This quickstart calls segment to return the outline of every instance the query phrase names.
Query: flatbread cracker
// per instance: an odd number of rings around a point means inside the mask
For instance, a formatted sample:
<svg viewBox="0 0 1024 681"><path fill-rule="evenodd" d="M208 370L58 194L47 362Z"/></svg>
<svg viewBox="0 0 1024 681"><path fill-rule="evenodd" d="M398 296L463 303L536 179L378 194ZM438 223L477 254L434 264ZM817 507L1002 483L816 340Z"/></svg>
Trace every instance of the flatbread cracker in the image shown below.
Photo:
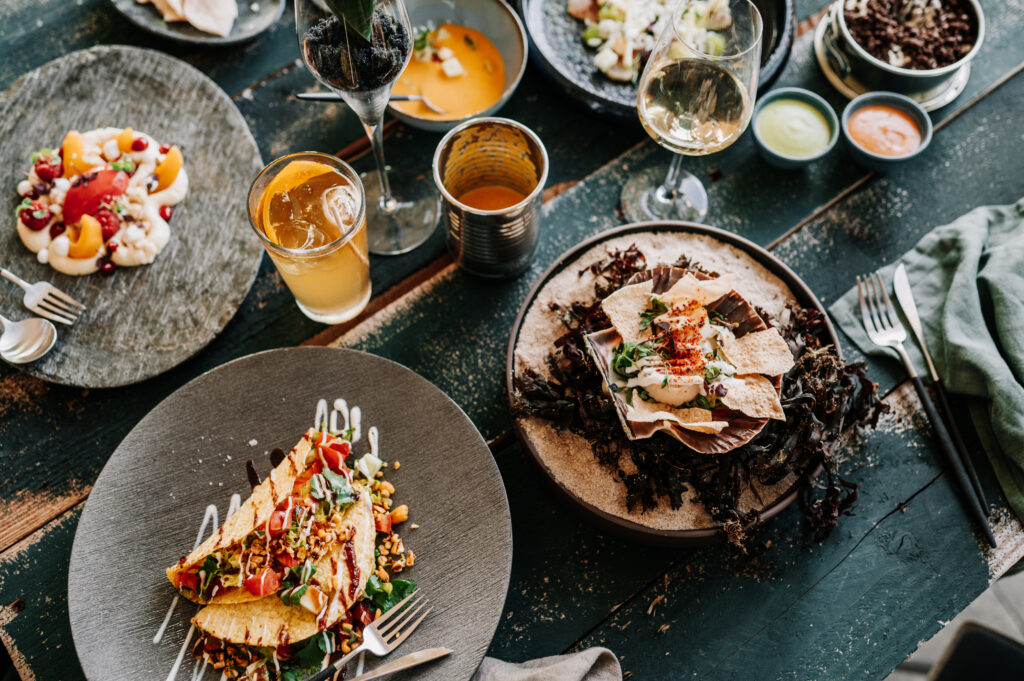
<svg viewBox="0 0 1024 681"><path fill-rule="evenodd" d="M639 397L638 391L634 390L629 404L627 408L627 417L631 420L641 422L652 422L664 420L679 424L707 422L712 420L712 413L708 410L697 408L673 408L661 403L654 403L646 401Z"/></svg>
<svg viewBox="0 0 1024 681"><path fill-rule="evenodd" d="M687 273L664 294L664 298L672 303L684 302L695 300L702 305L706 305L728 294L732 289L732 276L728 274L715 278L704 280L700 280L691 274Z"/></svg>
<svg viewBox="0 0 1024 681"><path fill-rule="evenodd" d="M729 423L724 421L707 421L709 422L693 423L685 423L679 424L682 428L702 433L711 434L717 434L722 432L725 428L729 426Z"/></svg>
<svg viewBox="0 0 1024 681"><path fill-rule="evenodd" d="M768 418L785 421L786 419L778 394L772 382L760 374L738 375L726 384L727 391L725 396L721 398L722 403L726 406L754 418Z"/></svg>
<svg viewBox="0 0 1024 681"><path fill-rule="evenodd" d="M771 376L786 374L794 365L794 360L788 345L775 327L753 332L723 344L721 351L727 360L736 367L736 374L761 374Z"/></svg>
<svg viewBox="0 0 1024 681"><path fill-rule="evenodd" d="M641 283L622 287L605 298L601 304L602 308L614 327L625 342L635 343L645 335L640 328L641 319L640 314L649 307L653 288L653 282L649 280Z"/></svg>

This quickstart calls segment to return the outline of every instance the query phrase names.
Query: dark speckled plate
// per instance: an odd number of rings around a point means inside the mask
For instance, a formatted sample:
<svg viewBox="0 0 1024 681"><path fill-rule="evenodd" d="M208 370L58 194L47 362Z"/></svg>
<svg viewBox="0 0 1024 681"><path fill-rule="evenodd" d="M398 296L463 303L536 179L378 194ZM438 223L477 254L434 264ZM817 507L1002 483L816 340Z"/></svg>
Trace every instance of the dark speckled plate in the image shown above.
<svg viewBox="0 0 1024 681"><path fill-rule="evenodd" d="M116 9L136 25L158 35L182 42L207 45L224 45L240 43L250 40L272 27L282 15L286 2L282 0L236 0L238 8L238 16L228 36L223 37L198 30L186 22L165 22L159 10L151 3L141 4L135 0L111 0Z"/></svg>
<svg viewBox="0 0 1024 681"><path fill-rule="evenodd" d="M67 131L129 126L182 149L189 180L189 193L174 209L169 243L150 265L119 269L112 275L67 276L40 262L21 242L12 219L0 224L0 250L3 266L29 282L48 281L89 307L73 327L58 324L58 342L47 356L21 368L34 376L56 383L91 388L113 387L138 382L174 367L206 346L233 316L255 278L263 252L249 225L244 206L250 183L262 166L261 155L243 117L228 97L213 81L190 65L156 51L122 46L102 46L68 54L25 75L0 95L0 138L3 142L0 170L0 204L11 219L19 199L15 189L30 167L29 155L40 147L59 145ZM0 314L18 320L31 314L21 305L21 289L0 281Z"/></svg>
<svg viewBox="0 0 1024 681"><path fill-rule="evenodd" d="M566 0L520 0L520 5L530 39L531 54L542 70L572 96L597 112L615 115L635 120L637 90L635 84L615 82L598 72L592 63L595 51L586 47L582 40L585 25L568 14ZM758 87L762 91L766 90L779 75L788 58L794 38L795 26L794 0L752 0L761 13L764 23L761 73Z"/></svg>
<svg viewBox="0 0 1024 681"><path fill-rule="evenodd" d="M76 532L69 565L68 604L73 640L86 677L91 681L161 681L167 677L186 638L197 606L180 600L159 643L153 642L175 594L163 570L192 548L208 504L216 505L222 522L232 494L249 495L245 464L250 457L263 478L270 471L269 449L289 449L313 423L317 400L342 398L361 408L363 436L353 445L357 457L368 451L366 431L378 427L381 458L402 465L387 476L397 489L395 500L410 507L410 522L398 526L406 546L417 554L415 565L406 572L432 604L433 612L392 657L431 647L445 646L454 650L450 657L389 678L399 681L467 681L479 665L498 625L509 583L512 549L510 511L500 474L486 444L470 420L452 400L422 377L389 360L352 350L324 348L290 348L251 355L214 369L177 390L142 419L115 450L93 487ZM194 661L189 656L172 680L192 680ZM208 669L201 679L215 681L221 676Z"/></svg>

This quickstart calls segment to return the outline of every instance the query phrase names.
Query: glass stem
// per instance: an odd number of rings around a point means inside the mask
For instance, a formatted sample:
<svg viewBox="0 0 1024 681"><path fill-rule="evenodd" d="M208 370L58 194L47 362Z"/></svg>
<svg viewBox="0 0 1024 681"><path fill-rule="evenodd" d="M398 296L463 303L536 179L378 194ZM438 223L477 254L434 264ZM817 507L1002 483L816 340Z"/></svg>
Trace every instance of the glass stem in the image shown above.
<svg viewBox="0 0 1024 681"><path fill-rule="evenodd" d="M681 189L681 181L686 174L682 167L683 156L679 154L673 154L673 157L668 172L662 185L658 188L657 192L659 201L665 201L670 202L676 199Z"/></svg>
<svg viewBox="0 0 1024 681"><path fill-rule="evenodd" d="M398 209L398 203L393 197L388 178L383 148L384 143L383 132L383 114L373 124L362 121L365 132L370 139L380 181L381 195L379 202L379 210L386 214L393 214Z"/></svg>

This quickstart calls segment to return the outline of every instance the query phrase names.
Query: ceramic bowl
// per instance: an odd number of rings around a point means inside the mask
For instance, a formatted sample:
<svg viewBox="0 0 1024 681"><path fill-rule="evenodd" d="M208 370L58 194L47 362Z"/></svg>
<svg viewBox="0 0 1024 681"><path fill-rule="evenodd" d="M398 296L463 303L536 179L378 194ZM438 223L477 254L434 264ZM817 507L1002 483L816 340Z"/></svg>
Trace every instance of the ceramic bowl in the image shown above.
<svg viewBox="0 0 1024 681"><path fill-rule="evenodd" d="M872 55L854 39L847 25L843 9L843 0L837 0L832 9L830 18L836 29L838 54L833 54L837 66L851 74L856 80L873 90L891 91L912 96L922 97L946 87L959 70L971 62L983 44L985 32L984 15L979 0L965 0L964 4L973 17L976 28L976 38L969 53L952 64L936 69L912 69L897 67Z"/></svg>
<svg viewBox="0 0 1024 681"><path fill-rule="evenodd" d="M870 170L884 172L897 167L921 154L928 146L932 138L932 122L925 110L916 102L908 97L894 92L870 92L853 99L845 108L842 115L842 131L848 145L852 157L862 166ZM897 157L880 155L865 149L851 139L849 132L849 120L856 111L868 105L890 106L908 114L917 125L921 135L921 145L909 154Z"/></svg>
<svg viewBox="0 0 1024 681"><path fill-rule="evenodd" d="M774 89L760 98L756 105L752 118L751 127L757 149L763 158L770 164L777 167L787 169L801 168L827 155L834 147L839 137L840 125L838 117L828 102L818 95L808 90L794 87ZM764 142L757 130L757 119L763 107L770 103L780 99L792 99L802 101L812 106L824 116L830 127L829 140L825 148L815 155L804 157L796 157L784 154L773 149Z"/></svg>
<svg viewBox="0 0 1024 681"><path fill-rule="evenodd" d="M492 41L500 53L504 62L506 75L505 87L499 100L489 108L466 117L441 120L421 117L401 110L393 104L389 105L389 112L403 122L414 127L433 132L446 132L469 119L494 115L508 100L518 86L526 67L528 48L526 31L517 13L503 0L406 0L406 6L411 25L415 27L430 24L454 23L478 30Z"/></svg>

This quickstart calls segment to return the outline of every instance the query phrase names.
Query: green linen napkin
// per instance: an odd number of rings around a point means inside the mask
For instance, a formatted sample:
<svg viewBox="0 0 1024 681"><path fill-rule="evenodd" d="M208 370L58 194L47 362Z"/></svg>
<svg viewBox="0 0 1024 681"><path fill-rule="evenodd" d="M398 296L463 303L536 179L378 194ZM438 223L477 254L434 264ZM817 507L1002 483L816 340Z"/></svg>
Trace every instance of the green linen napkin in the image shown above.
<svg viewBox="0 0 1024 681"><path fill-rule="evenodd" d="M1020 518L1024 520L1024 199L1012 205L979 207L950 224L933 230L900 259L905 264L932 359L947 391L960 394L1009 503ZM896 354L892 351L880 349L868 340L862 324L855 286L829 308L834 320L866 355ZM927 377L926 365L908 328L907 348L920 376ZM897 263L880 270L895 305L891 287L892 273Z"/></svg>

